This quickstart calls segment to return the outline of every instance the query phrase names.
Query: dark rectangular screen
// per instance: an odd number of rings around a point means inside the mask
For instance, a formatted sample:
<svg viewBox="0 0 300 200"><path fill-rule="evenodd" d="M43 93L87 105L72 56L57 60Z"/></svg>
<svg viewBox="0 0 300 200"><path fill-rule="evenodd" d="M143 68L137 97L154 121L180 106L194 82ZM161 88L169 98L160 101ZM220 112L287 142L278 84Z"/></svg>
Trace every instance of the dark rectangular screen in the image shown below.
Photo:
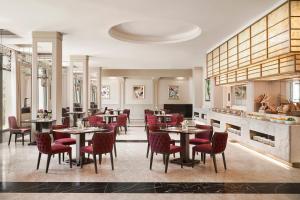
<svg viewBox="0 0 300 200"><path fill-rule="evenodd" d="M164 109L168 110L172 113L179 113L183 114L185 118L192 118L193 109L193 105L191 104L164 104Z"/></svg>

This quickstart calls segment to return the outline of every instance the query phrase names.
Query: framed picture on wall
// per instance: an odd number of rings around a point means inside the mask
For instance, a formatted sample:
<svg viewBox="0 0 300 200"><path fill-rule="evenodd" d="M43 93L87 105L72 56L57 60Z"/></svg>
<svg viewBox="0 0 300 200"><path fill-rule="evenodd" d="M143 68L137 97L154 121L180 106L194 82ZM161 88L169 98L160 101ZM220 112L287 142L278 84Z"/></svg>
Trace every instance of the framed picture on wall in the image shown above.
<svg viewBox="0 0 300 200"><path fill-rule="evenodd" d="M103 85L101 89L101 97L104 99L109 99L110 97L110 86L108 85Z"/></svg>
<svg viewBox="0 0 300 200"><path fill-rule="evenodd" d="M205 101L210 101L211 99L211 83L210 79L205 79Z"/></svg>
<svg viewBox="0 0 300 200"><path fill-rule="evenodd" d="M135 99L144 99L145 97L145 86L143 85L137 85L133 86L133 95Z"/></svg>
<svg viewBox="0 0 300 200"><path fill-rule="evenodd" d="M168 89L169 99L172 100L179 100L179 86L175 85L171 85L171 87L170 85Z"/></svg>

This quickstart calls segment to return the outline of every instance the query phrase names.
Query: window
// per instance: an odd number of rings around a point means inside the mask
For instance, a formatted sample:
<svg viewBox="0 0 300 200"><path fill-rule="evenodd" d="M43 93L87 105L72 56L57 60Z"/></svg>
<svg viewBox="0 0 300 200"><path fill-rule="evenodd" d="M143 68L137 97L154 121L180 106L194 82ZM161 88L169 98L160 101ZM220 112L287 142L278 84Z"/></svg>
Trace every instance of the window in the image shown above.
<svg viewBox="0 0 300 200"><path fill-rule="evenodd" d="M292 101L295 102L300 102L300 80L296 81L293 81L291 85L292 97Z"/></svg>

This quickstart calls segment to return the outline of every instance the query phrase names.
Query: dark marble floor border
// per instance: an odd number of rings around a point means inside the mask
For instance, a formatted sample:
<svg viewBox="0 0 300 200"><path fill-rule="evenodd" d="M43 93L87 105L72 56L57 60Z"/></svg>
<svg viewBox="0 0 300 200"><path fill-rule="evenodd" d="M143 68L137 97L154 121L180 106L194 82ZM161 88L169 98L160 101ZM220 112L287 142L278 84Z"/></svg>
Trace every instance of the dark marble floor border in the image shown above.
<svg viewBox="0 0 300 200"><path fill-rule="evenodd" d="M0 182L0 193L212 193L245 194L300 194L300 183L233 183L211 182L203 182L199 183L187 182Z"/></svg>
<svg viewBox="0 0 300 200"><path fill-rule="evenodd" d="M116 140L116 142L127 143L147 143L147 140ZM175 142L181 142L179 140L175 140Z"/></svg>

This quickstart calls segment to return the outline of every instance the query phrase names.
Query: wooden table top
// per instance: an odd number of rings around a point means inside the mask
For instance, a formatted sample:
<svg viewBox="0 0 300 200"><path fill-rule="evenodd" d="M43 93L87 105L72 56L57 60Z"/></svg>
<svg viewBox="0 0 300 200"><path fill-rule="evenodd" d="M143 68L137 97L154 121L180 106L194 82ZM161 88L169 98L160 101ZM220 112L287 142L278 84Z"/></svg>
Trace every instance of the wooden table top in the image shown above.
<svg viewBox="0 0 300 200"><path fill-rule="evenodd" d="M21 123L51 123L56 121L56 119L50 119L44 118L46 119L34 119L26 120L22 120Z"/></svg>

